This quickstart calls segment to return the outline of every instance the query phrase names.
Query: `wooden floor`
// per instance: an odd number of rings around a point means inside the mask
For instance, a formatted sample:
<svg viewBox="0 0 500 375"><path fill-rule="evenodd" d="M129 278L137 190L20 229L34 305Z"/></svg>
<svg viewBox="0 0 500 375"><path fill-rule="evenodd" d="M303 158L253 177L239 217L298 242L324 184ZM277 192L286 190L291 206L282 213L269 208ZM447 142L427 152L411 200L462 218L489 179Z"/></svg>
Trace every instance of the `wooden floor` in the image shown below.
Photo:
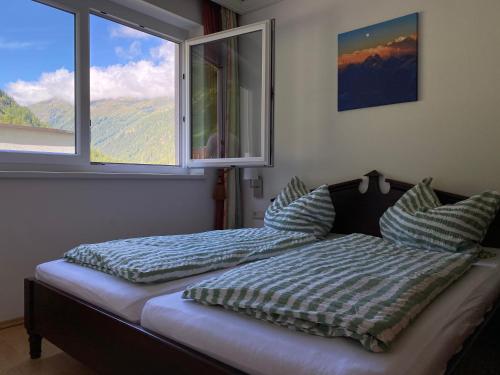
<svg viewBox="0 0 500 375"><path fill-rule="evenodd" d="M95 374L48 342L43 340L42 355L41 359L31 360L28 353L28 339L23 325L0 330L0 375L29 375L33 374L54 375L91 375Z"/></svg>

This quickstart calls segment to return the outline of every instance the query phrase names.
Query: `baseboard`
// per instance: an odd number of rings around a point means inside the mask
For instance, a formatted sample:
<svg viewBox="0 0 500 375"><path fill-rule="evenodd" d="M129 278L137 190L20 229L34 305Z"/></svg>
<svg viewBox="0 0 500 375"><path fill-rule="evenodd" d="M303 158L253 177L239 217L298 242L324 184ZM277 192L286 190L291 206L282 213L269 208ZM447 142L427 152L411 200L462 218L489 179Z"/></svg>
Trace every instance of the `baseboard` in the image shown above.
<svg viewBox="0 0 500 375"><path fill-rule="evenodd" d="M17 318L10 320L4 321L0 321L0 330L16 326L22 325L24 322L24 318L22 317L18 318Z"/></svg>

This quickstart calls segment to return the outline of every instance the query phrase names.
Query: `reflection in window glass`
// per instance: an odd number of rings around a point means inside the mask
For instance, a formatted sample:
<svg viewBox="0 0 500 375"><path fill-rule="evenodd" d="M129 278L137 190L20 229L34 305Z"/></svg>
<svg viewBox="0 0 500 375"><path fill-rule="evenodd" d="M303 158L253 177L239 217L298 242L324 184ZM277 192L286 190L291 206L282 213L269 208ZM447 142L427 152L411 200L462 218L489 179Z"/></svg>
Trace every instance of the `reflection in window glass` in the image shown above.
<svg viewBox="0 0 500 375"><path fill-rule="evenodd" d="M195 45L190 48L191 89L191 158L196 159L206 159L252 157L262 157L261 134L262 129L261 118L262 70L262 31L258 31L201 44Z"/></svg>
<svg viewBox="0 0 500 375"><path fill-rule="evenodd" d="M0 151L20 151L75 154L75 117L74 88L75 46L74 42L75 26L75 18L74 14L29 0L3 1L0 15Z"/></svg>
<svg viewBox="0 0 500 375"><path fill-rule="evenodd" d="M90 26L91 40L90 44L91 66L90 72L91 158L91 162L142 164L178 165L176 157L177 134L176 129L176 64L177 44L92 14Z"/></svg>

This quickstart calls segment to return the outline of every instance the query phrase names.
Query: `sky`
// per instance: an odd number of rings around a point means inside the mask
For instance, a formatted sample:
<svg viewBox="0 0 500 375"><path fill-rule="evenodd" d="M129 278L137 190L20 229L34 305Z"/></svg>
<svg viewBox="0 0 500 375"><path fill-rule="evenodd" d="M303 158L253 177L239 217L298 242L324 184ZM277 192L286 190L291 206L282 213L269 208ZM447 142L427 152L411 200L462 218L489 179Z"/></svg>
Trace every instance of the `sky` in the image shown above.
<svg viewBox="0 0 500 375"><path fill-rule="evenodd" d="M418 16L417 12L409 15L397 18L388 21L340 34L338 35L339 56L386 44L393 41L402 36L409 36L417 33Z"/></svg>
<svg viewBox="0 0 500 375"><path fill-rule="evenodd" d="M3 10L0 14L0 89L4 90L22 105L27 105L54 98L74 102L74 87L75 55L74 35L75 31L73 14L28 0L15 0L2 3ZM123 97L132 97L140 99L174 95L175 65L175 44L160 38L91 14L90 24L91 80L91 100L109 99Z"/></svg>

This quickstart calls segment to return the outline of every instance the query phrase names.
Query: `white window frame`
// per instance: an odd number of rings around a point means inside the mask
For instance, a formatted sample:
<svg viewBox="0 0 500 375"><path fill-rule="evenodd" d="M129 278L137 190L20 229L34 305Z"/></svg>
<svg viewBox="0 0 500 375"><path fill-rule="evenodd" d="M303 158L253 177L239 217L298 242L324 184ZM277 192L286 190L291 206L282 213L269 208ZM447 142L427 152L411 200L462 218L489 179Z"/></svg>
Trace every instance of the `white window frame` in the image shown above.
<svg viewBox="0 0 500 375"><path fill-rule="evenodd" d="M108 173L113 174L156 174L193 176L199 176L204 171L185 168L186 164L183 158L183 134L181 130L182 118L181 98L183 97L182 74L181 69L182 65L183 47L182 42L188 37L189 31L107 0L34 0L40 3L67 11L75 15L75 141L76 154L72 154L14 151L0 151L0 172L35 172L61 172L70 175L95 173L101 175ZM90 162L90 59L89 22L91 13L168 40L177 43L177 83L175 88L176 96L176 133L177 137L176 148L177 166L154 165L118 164L94 164Z"/></svg>
<svg viewBox="0 0 500 375"><path fill-rule="evenodd" d="M273 20L267 20L212 34L191 39L185 42L184 71L186 72L185 99L186 112L185 119L185 158L187 166L196 168L213 167L230 167L234 166L247 167L272 166L272 151L273 105ZM190 59L191 55L191 47L210 42L240 35L251 33L257 31L261 31L262 37L262 75L261 98L261 146L262 156L258 157L225 158L203 159L193 159L192 154L191 133L192 135L191 120L191 63Z"/></svg>

